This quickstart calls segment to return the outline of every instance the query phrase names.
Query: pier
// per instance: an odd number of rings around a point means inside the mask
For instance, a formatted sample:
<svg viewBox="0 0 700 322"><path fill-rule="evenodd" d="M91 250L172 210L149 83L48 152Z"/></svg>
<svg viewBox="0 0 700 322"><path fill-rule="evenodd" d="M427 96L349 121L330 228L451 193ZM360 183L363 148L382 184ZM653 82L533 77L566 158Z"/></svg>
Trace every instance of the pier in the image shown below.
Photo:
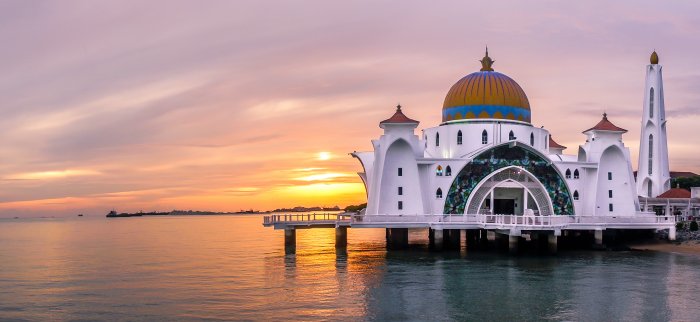
<svg viewBox="0 0 700 322"><path fill-rule="evenodd" d="M459 215L441 214L419 215L366 215L342 213L343 214L277 214L264 216L263 226L285 231L285 252L296 253L296 229L327 228L335 228L335 248L347 248L347 228L386 228L386 237L387 249L392 250L408 248L408 229L428 229L430 248L436 251L455 249L460 249L463 239L468 249L474 249L489 242L507 244L510 253L517 253L519 243L523 240L546 242L550 252L556 253L561 236L592 235L595 248L604 248L603 239L605 230L668 230L669 240L675 240L676 230L674 216L660 216L650 213L644 215L618 216L533 216L487 214Z"/></svg>

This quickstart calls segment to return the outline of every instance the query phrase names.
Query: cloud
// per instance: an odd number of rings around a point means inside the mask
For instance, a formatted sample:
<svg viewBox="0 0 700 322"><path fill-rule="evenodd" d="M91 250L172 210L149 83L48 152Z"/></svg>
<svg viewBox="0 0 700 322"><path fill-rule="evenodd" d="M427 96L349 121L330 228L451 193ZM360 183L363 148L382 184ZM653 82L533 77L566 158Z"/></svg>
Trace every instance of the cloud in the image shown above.
<svg viewBox="0 0 700 322"><path fill-rule="evenodd" d="M682 119L697 114L700 67L697 63L699 20L694 16L700 5L692 2L638 6L634 1L608 2L473 3L405 1L400 8L390 3L369 3L313 1L304 5L258 1L213 1L204 6L186 1L151 2L135 1L105 2L75 1L68 3L0 2L0 42L13 45L0 50L0 126L3 130L0 141L0 213L30 213L90 211L101 213L112 207L128 210L207 207L221 210L282 207L307 203L362 202L365 196L360 179L354 173L362 168L346 152L372 149L371 140L382 134L377 123L390 116L399 101L408 115L421 121L421 129L438 125L444 95L455 81L476 69L485 44L489 45L496 69L518 80L530 99L535 126L546 126L564 146L583 142L579 132L597 123L605 110L616 124L631 130L625 137L634 154L643 94L644 71L650 50L656 48L664 65L667 115L678 120L668 126L676 147L693 146L694 126ZM691 149L679 148L670 154L697 172L698 158ZM333 158L319 161L319 151L328 152ZM482 14L463 19L474 11Z"/></svg>

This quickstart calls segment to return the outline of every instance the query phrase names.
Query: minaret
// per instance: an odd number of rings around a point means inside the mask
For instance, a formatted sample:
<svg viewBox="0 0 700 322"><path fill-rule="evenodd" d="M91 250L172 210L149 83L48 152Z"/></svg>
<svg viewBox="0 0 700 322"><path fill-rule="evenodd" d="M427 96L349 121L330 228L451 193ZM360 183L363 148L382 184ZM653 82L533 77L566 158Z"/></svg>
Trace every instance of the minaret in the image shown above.
<svg viewBox="0 0 700 322"><path fill-rule="evenodd" d="M650 64L646 68L646 78L639 155L639 161L636 182L638 195L645 197L655 197L670 189L670 181L665 113L663 91L662 70L657 53L653 51L650 58Z"/></svg>

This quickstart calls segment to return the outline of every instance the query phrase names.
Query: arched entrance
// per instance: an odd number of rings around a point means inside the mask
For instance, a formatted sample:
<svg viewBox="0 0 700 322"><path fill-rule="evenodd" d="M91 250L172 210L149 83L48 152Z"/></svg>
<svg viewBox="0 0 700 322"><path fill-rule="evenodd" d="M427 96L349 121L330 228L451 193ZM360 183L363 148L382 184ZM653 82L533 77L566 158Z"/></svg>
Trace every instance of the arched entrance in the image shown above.
<svg viewBox="0 0 700 322"><path fill-rule="evenodd" d="M524 169L516 166L511 166L499 170L489 175L478 184L476 189L467 202L467 207L464 211L469 214L493 214L516 215L532 214L537 215L552 215L553 211L551 201L548 197L544 186L539 182L535 176Z"/></svg>
<svg viewBox="0 0 700 322"><path fill-rule="evenodd" d="M493 177L503 169L511 167L517 167L529 173L535 181L541 184L541 191L530 190L535 200L543 200L542 196L534 197L540 193L545 194L551 206L551 215L574 215L572 196L562 176L549 160L531 147L510 143L505 143L480 153L469 163L463 167L455 178L446 197L444 214L458 214L471 213L468 204L472 199L473 193L488 193L479 191L480 184L488 177ZM539 206L540 213L545 214L544 206ZM484 196L476 197L476 200L483 200ZM481 204L477 204L477 210Z"/></svg>

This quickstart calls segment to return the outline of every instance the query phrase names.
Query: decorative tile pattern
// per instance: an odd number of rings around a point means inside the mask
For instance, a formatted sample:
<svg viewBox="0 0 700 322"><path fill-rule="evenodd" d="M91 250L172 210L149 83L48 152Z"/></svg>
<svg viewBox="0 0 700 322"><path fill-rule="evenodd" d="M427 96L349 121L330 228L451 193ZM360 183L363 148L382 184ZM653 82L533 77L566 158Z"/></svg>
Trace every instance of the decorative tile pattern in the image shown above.
<svg viewBox="0 0 700 322"><path fill-rule="evenodd" d="M478 184L490 174L503 168L511 166L521 167L535 176L540 183L544 186L552 202L552 206L555 215L574 215L574 211L571 194L564 180L551 163L538 154L517 145L512 147L506 144L486 151L480 154L464 167L455 178L447 195L444 210L444 214L464 214L467 201Z"/></svg>

